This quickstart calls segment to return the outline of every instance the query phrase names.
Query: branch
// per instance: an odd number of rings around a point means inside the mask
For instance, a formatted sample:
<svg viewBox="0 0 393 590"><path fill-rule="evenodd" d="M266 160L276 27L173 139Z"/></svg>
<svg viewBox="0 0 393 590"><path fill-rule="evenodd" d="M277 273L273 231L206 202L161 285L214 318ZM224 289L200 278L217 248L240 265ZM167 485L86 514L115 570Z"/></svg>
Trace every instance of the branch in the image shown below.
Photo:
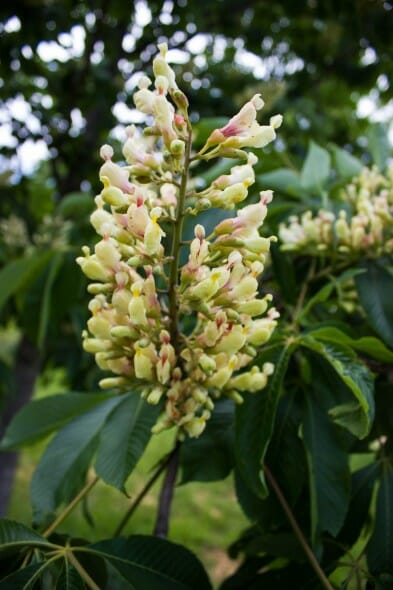
<svg viewBox="0 0 393 590"><path fill-rule="evenodd" d="M162 538L166 538L168 534L170 510L174 492L174 488L176 480L179 465L180 443L178 440L169 460L167 470L164 480L159 499L159 503L156 521L153 534L158 537Z"/></svg>
<svg viewBox="0 0 393 590"><path fill-rule="evenodd" d="M276 495L293 529L295 534L307 557L311 565L321 582L323 587L327 590L334 590L328 579L319 564L303 533L298 524L293 513L280 488L276 480L267 465L264 465L264 471L268 480Z"/></svg>
<svg viewBox="0 0 393 590"><path fill-rule="evenodd" d="M157 469L136 497L123 517L115 531L113 537L119 536L131 517L142 501L145 496L154 484L163 471L165 470L169 463L175 450L166 457L166 458Z"/></svg>

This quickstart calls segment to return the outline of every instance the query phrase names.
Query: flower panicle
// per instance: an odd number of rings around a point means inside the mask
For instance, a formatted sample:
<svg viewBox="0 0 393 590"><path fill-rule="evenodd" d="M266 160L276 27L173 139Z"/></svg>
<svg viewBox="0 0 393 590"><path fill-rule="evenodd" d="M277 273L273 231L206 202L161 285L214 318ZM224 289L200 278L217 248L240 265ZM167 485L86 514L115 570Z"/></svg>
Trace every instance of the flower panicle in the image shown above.
<svg viewBox="0 0 393 590"><path fill-rule="evenodd" d="M261 147L273 139L282 118L275 116L268 126L260 126L256 120L257 111L264 105L258 94L248 103L222 128L212 133L202 151L195 155L191 150L191 125L188 115L188 99L177 85L174 72L167 62L167 46L162 44L153 63L154 82L143 75L134 96L135 106L151 119L151 125L142 133L134 126L128 126L122 152L127 164L121 166L114 161L113 149L105 144L100 151L103 162L99 174L103 189L95 199L96 207L90 221L100 238L92 250L86 246L77 261L90 281L88 289L92 296L89 306L91 315L83 335L83 349L94 355L97 365L109 374L100 381L101 388L128 389L132 386L149 404L162 404L164 415L153 428L154 433L176 425L180 436L198 437L202 432L218 398L226 396L241 404L247 392L256 393L265 387L274 367L269 362L260 367L254 361L258 348L268 341L277 323L278 313L271 305L272 295L259 296L259 280L273 237L265 238L259 233L272 197L271 191L261 191L259 202L238 209L236 215L219 222L209 237L201 224L196 222L186 264L178 268L178 250L181 246L181 223L188 210L182 206L185 200L191 203L193 214L210 207L232 210L247 198L249 188L255 181L254 166L258 160L254 154L243 151L244 147ZM191 156L195 161L228 155L228 149L240 154L243 163L233 166L228 174L219 176L203 191L195 193L187 182L188 168Z"/></svg>

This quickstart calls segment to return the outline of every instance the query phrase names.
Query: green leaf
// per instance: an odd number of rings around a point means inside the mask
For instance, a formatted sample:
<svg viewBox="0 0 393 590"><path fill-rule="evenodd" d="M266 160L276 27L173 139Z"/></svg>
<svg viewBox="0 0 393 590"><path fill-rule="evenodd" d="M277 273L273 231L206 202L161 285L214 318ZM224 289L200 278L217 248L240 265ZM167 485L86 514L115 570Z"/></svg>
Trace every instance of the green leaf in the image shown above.
<svg viewBox="0 0 393 590"><path fill-rule="evenodd" d="M311 504L311 534L313 545L316 545L319 535L326 530L335 537L343 525L347 510L350 496L350 474L347 453L342 445L339 429L333 424L327 415L321 408L314 396L306 394L302 431L308 460Z"/></svg>
<svg viewBox="0 0 393 590"><path fill-rule="evenodd" d="M360 302L366 314L370 324L379 336L393 349L393 276L377 262L370 262L364 264L365 272L358 275L355 279L356 286Z"/></svg>
<svg viewBox="0 0 393 590"><path fill-rule="evenodd" d="M61 214L62 216L79 220L85 218L88 220L88 216L94 208L94 200L91 194L78 192L74 192L66 195L62 198L57 207L57 213Z"/></svg>
<svg viewBox="0 0 393 590"><path fill-rule="evenodd" d="M35 279L37 275L53 255L53 252L48 251L44 253L37 253L25 258L18 259L11 262L0 270L0 310L10 297L23 288L31 281Z"/></svg>
<svg viewBox="0 0 393 590"><path fill-rule="evenodd" d="M56 252L53 257L50 263L42 298L40 313L38 334L37 341L39 349L42 350L44 346L51 313L51 308L53 304L52 297L52 291L55 280L62 266L64 258L64 254L61 252Z"/></svg>
<svg viewBox="0 0 393 590"><path fill-rule="evenodd" d="M345 522L337 538L337 541L350 548L357 540L366 521L368 516L374 487L377 479L378 471L378 463L372 463L353 473L351 479L351 498Z"/></svg>
<svg viewBox="0 0 393 590"><path fill-rule="evenodd" d="M311 141L306 159L302 168L300 178L301 187L307 191L321 195L329 178L330 168L330 155L328 151Z"/></svg>
<svg viewBox="0 0 393 590"><path fill-rule="evenodd" d="M318 328L309 332L312 337L318 340L348 346L355 350L363 353L372 358L388 363L393 362L393 352L388 349L380 339L373 337L364 337L357 339L353 339L342 331L334 327L326 327Z"/></svg>
<svg viewBox="0 0 393 590"><path fill-rule="evenodd" d="M266 554L296 561L305 561L304 551L300 545L298 540L292 532L277 531L266 533L262 532L259 526L254 526L242 533L239 539L233 543L229 549L229 555L233 558L239 557L240 552L246 556L250 556Z"/></svg>
<svg viewBox="0 0 393 590"><path fill-rule="evenodd" d="M41 399L35 400L24 406L12 421L7 430L1 443L0 449L5 450L16 449L28 444L33 443L45 437L52 432L58 429L68 421L91 408L111 397L107 394L97 394L77 393L72 392L66 393L58 394Z"/></svg>
<svg viewBox="0 0 393 590"><path fill-rule="evenodd" d="M384 171L388 163L388 160L392 150L388 135L388 125L380 123L375 123L369 127L367 131L368 145L369 150L373 158L375 164L376 164L380 171Z"/></svg>
<svg viewBox="0 0 393 590"><path fill-rule="evenodd" d="M300 197L304 195L304 188L301 182L299 173L293 170L285 168L280 168L257 176L256 181L260 187L286 193L287 194L296 197Z"/></svg>
<svg viewBox="0 0 393 590"><path fill-rule="evenodd" d="M342 179L349 180L358 175L359 175L363 168L362 162L347 151L340 148L334 145L333 149L333 153L334 165Z"/></svg>
<svg viewBox="0 0 393 590"><path fill-rule="evenodd" d="M376 507L374 529L367 550L367 560L370 571L373 575L382 574L393 574L393 465L386 461L382 466L382 470L380 480L380 486L378 491Z"/></svg>
<svg viewBox="0 0 393 590"><path fill-rule="evenodd" d="M96 472L105 482L124 492L124 484L142 455L151 436L151 429L158 417L159 407L150 405L137 394L132 393L125 396L110 414L101 433L95 466Z"/></svg>
<svg viewBox="0 0 393 590"><path fill-rule="evenodd" d="M275 349L274 359L268 359L275 363L274 373L269 379L267 387L262 392L246 395L244 403L237 408L235 430L235 450L237 463L245 479L253 492L263 498L268 493L263 473L263 465L266 452L273 432L276 413L283 382L291 355L298 344L292 343Z"/></svg>
<svg viewBox="0 0 393 590"><path fill-rule="evenodd" d="M0 550L30 546L42 547L43 548L52 546L44 537L43 537L31 529L20 523L19 522L7 519L0 519Z"/></svg>
<svg viewBox="0 0 393 590"><path fill-rule="evenodd" d="M31 497L35 522L40 522L48 516L63 502L69 501L84 483L85 474L97 445L98 437L107 417L120 402L122 398L118 397L106 400L88 412L80 415L58 432L49 444L42 457L33 476L31 487Z"/></svg>
<svg viewBox="0 0 393 590"><path fill-rule="evenodd" d="M301 341L301 345L315 352L323 357L331 366L346 386L353 393L354 401L349 403L346 402L329 411L331 415L337 423L345 427L353 434L359 438L364 438L368 433L371 427L374 417L374 389L372 376L366 366L354 359L350 348L319 341L308 335L302 337Z"/></svg>
<svg viewBox="0 0 393 590"><path fill-rule="evenodd" d="M192 481L202 481L207 482L221 480L228 476L233 467L233 437L234 405L231 400L222 400L217 403L209 420L202 436L196 439L187 439L181 446L180 458L182 470L182 478L181 483L186 483Z"/></svg>
<svg viewBox="0 0 393 590"><path fill-rule="evenodd" d="M84 551L90 552L107 560L120 572L135 590L201 590L211 590L211 585L206 573L198 559L188 550L184 547L160 538L140 535L136 535L126 538L119 538L104 541L85 547Z"/></svg>
<svg viewBox="0 0 393 590"><path fill-rule="evenodd" d="M56 583L56 590L85 590L86 587L83 581L80 577L78 573L73 566L71 566L67 560L64 560L64 567Z"/></svg>
<svg viewBox="0 0 393 590"><path fill-rule="evenodd" d="M37 576L39 575L40 571L46 569L46 564L41 562L32 564L25 568L19 570L7 576L0 581L0 590L31 590L34 583L37 582Z"/></svg>

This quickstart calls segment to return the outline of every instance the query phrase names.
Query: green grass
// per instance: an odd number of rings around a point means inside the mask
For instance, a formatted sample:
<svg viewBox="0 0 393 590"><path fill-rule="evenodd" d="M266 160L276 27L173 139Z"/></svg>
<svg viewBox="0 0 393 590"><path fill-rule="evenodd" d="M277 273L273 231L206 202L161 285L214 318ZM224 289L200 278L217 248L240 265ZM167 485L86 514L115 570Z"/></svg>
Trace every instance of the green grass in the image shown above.
<svg viewBox="0 0 393 590"><path fill-rule="evenodd" d="M214 582L217 583L229 574L237 565L226 556L226 549L248 524L236 501L232 477L223 481L210 483L190 483L176 487L171 513L169 540L183 544L197 554L208 570ZM141 460L127 482L128 498L116 490L100 482L90 492L87 503L87 508L94 522L93 528L87 521L84 515L82 506L78 506L60 526L58 531L93 541L111 537L133 499L150 476L153 467L162 456L173 447L173 435L169 432L153 437ZM33 471L44 445L40 444L28 449L21 454L19 467L8 517L30 524L31 514L29 496L29 485ZM142 533L150 535L154 526L158 496L162 481L162 477L149 492L124 529L124 534ZM37 392L39 397L63 390L61 374L53 374L50 379L41 380Z"/></svg>

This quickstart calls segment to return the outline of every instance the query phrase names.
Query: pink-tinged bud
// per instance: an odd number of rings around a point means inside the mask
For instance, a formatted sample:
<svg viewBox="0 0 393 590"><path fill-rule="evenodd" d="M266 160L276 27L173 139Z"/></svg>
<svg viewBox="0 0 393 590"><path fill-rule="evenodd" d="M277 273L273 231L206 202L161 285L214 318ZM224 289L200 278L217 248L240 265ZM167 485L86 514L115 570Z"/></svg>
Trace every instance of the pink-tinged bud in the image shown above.
<svg viewBox="0 0 393 590"><path fill-rule="evenodd" d="M267 383L267 374L264 372L260 372L257 367L253 367L251 371L243 373L230 379L228 386L237 390L242 391L247 391L251 393L254 393L266 387Z"/></svg>
<svg viewBox="0 0 393 590"><path fill-rule="evenodd" d="M146 311L143 298L141 295L142 283L138 282L132 286L132 292L133 296L130 301L128 307L128 311L131 321L134 325L141 326L147 326Z"/></svg>
<svg viewBox="0 0 393 590"><path fill-rule="evenodd" d="M113 306L120 314L124 314L128 313L129 304L132 298L132 294L127 289L123 288L121 289L117 289L113 292L111 301Z"/></svg>
<svg viewBox="0 0 393 590"><path fill-rule="evenodd" d="M113 157L114 153L113 149L110 145L106 144L104 144L100 149L100 157L104 160L106 161L111 159Z"/></svg>
<svg viewBox="0 0 393 590"><path fill-rule="evenodd" d="M118 266L121 256L118 250L115 245L116 241L110 238L102 240L96 244L95 249L95 253L98 261L108 268L114 269Z"/></svg>
<svg viewBox="0 0 393 590"><path fill-rule="evenodd" d="M209 356L206 354L202 354L198 360L199 365L206 375L210 376L216 369L216 363L213 357Z"/></svg>
<svg viewBox="0 0 393 590"><path fill-rule="evenodd" d="M88 328L91 333L95 338L104 339L110 339L111 333L111 325L106 318L99 315L95 315L88 320L87 324Z"/></svg>
<svg viewBox="0 0 393 590"><path fill-rule="evenodd" d="M223 352L231 354L235 354L243 347L246 342L246 333L243 327L239 325L235 325L228 333L224 334L214 347L213 349L214 353L218 353Z"/></svg>
<svg viewBox="0 0 393 590"><path fill-rule="evenodd" d="M102 235L107 232L108 227L114 226L114 220L112 214L108 212L103 209L97 209L90 215L90 221L94 228L98 234Z"/></svg>
<svg viewBox="0 0 393 590"><path fill-rule="evenodd" d="M156 96L152 91L146 88L142 88L133 94L133 98L136 108L143 113L149 115L153 114L154 103Z"/></svg>
<svg viewBox="0 0 393 590"><path fill-rule="evenodd" d="M102 177L101 180L104 185L104 189L100 192L104 202L112 206L117 207L122 207L128 204L128 200L125 194L118 188L110 185L108 177Z"/></svg>
<svg viewBox="0 0 393 590"><path fill-rule="evenodd" d="M260 346L266 343L269 339L273 331L277 324L276 320L269 317L265 318L254 320L251 326L251 329L247 337L247 342L254 346Z"/></svg>
<svg viewBox="0 0 393 590"><path fill-rule="evenodd" d="M157 253L160 249L161 243L161 239L165 234L157 222L157 219L161 216L162 211L159 207L152 209L151 213L150 218L146 226L144 238L144 244L147 252L152 255Z"/></svg>
<svg viewBox="0 0 393 590"><path fill-rule="evenodd" d="M89 257L77 257L76 262L80 265L83 272L89 279L99 281L107 282L112 276L111 272L106 268L104 267L102 263L97 260L94 255Z"/></svg>
<svg viewBox="0 0 393 590"><path fill-rule="evenodd" d="M183 425L183 429L187 432L190 438L197 438L201 435L205 428L208 416L204 416L192 418L190 421Z"/></svg>
<svg viewBox="0 0 393 590"><path fill-rule="evenodd" d="M129 384L128 380L123 377L109 377L107 378L101 379L98 383L101 389L114 389L123 387Z"/></svg>
<svg viewBox="0 0 393 590"><path fill-rule="evenodd" d="M176 132L174 131L173 124L174 111L172 105L168 101L165 96L159 95L154 98L153 113L155 117L156 124L162 135L166 147L169 149L172 142L178 139Z"/></svg>
<svg viewBox="0 0 393 590"><path fill-rule="evenodd" d="M152 381L154 376L153 369L153 363L149 355L144 348L140 348L137 344L135 347L136 349L134 357L134 364L135 376L139 379L148 381Z"/></svg>
<svg viewBox="0 0 393 590"><path fill-rule="evenodd" d="M170 90L175 90L178 88L175 77L175 74L173 70L169 65L166 60L166 56L168 49L167 43L162 43L157 46L160 52L154 59L153 62L153 71L156 78L162 76L166 78L168 86Z"/></svg>
<svg viewBox="0 0 393 590"><path fill-rule="evenodd" d="M207 387L212 388L222 389L230 379L234 370L236 366L237 362L236 356L232 356L226 366L221 368L213 375L207 379L205 383Z"/></svg>
<svg viewBox="0 0 393 590"><path fill-rule="evenodd" d="M258 282L253 276L247 276L242 279L241 283L236 286L232 289L231 296L232 299L241 301L246 299L250 299L251 297L255 297L258 289Z"/></svg>
<svg viewBox="0 0 393 590"><path fill-rule="evenodd" d="M146 397L146 400L149 404L156 405L158 404L166 390L162 387L156 386L158 387L155 387L150 391Z"/></svg>
<svg viewBox="0 0 393 590"><path fill-rule="evenodd" d="M131 192L131 188L132 186L129 181L129 172L127 169L123 168L109 160L101 166L99 173L100 178L103 179L105 176L107 184L121 189L126 192Z"/></svg>
<svg viewBox="0 0 393 590"><path fill-rule="evenodd" d="M263 314L266 310L268 305L266 301L262 299L254 299L256 300L248 301L244 302L237 305L237 309L239 313L248 315L252 317L258 316Z"/></svg>
<svg viewBox="0 0 393 590"><path fill-rule="evenodd" d="M138 337L138 332L134 329L128 326L124 325L116 325L118 326L113 326L110 330L110 335L112 338L127 339L132 339Z"/></svg>
<svg viewBox="0 0 393 590"><path fill-rule="evenodd" d="M111 349L111 341L99 338L85 338L82 344L85 351L90 353L94 353L105 352Z"/></svg>

